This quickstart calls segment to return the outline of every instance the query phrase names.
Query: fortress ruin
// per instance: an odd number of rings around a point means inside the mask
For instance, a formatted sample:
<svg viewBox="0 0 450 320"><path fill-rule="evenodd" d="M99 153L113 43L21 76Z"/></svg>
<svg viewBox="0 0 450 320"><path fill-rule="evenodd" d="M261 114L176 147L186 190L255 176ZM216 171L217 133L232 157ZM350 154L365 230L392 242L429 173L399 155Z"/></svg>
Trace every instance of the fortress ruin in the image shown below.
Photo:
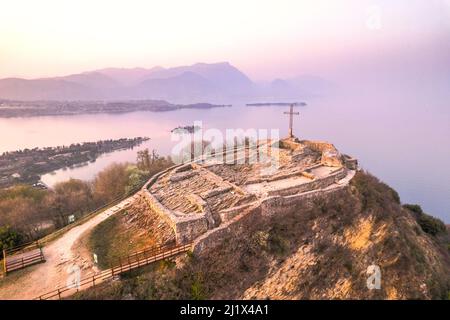
<svg viewBox="0 0 450 320"><path fill-rule="evenodd" d="M179 244L193 242L195 252L200 252L214 241L220 241L221 234L225 233L241 218L259 207L267 215L275 214L280 210L285 210L303 201L338 190L347 186L357 170L357 160L347 155L341 154L331 143L302 140L292 137L276 141L259 141L256 148L252 148L247 145L240 149L236 147L230 151L204 158L174 166L153 176L141 190L135 203L131 209L140 221L151 221L152 231L161 244L175 242Z"/></svg>

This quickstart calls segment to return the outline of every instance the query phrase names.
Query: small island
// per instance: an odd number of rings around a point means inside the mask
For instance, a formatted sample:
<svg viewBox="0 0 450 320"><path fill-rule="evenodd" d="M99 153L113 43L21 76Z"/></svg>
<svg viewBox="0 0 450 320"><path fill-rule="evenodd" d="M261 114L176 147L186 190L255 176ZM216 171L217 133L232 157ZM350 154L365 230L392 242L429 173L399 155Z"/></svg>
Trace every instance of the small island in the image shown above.
<svg viewBox="0 0 450 320"><path fill-rule="evenodd" d="M31 184L37 187L45 187L40 181L40 176L59 169L66 168L94 161L102 154L120 150L133 148L150 139L146 137L138 137L136 138L125 138L114 140L106 140L73 144L66 146L51 147L27 149L10 152L4 152L0 157L0 187L9 187L15 184Z"/></svg>
<svg viewBox="0 0 450 320"><path fill-rule="evenodd" d="M199 126L189 125L185 125L187 126L179 126L171 130L171 133L175 133L180 134L188 133L191 134L196 132L202 128Z"/></svg>
<svg viewBox="0 0 450 320"><path fill-rule="evenodd" d="M290 105L299 106L304 106L308 105L304 102L264 102L262 103L249 103L245 105L248 106L257 106L255 107L264 106L292 106Z"/></svg>

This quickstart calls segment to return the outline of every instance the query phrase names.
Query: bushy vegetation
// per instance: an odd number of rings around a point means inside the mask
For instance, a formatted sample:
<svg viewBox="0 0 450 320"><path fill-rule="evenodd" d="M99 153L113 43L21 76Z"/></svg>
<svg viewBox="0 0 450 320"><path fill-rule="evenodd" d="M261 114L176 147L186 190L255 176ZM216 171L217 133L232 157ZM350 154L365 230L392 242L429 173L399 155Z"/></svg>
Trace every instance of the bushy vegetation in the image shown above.
<svg viewBox="0 0 450 320"><path fill-rule="evenodd" d="M113 163L102 171L91 181L85 181L74 179L56 184L52 189L46 190L38 189L28 185L17 185L10 188L0 190L0 227L9 232L13 232L19 236L14 243L19 244L24 241L32 241L56 229L63 227L69 223L69 216L74 215L76 220L102 206L120 197L125 196L143 185L150 175L173 164L169 158L159 157L155 152L150 156L148 149L140 154L136 165L125 163Z"/></svg>
<svg viewBox="0 0 450 320"><path fill-rule="evenodd" d="M434 236L444 234L448 232L446 225L439 219L425 213L419 205L415 204L406 204L402 206L408 210L412 212L416 218L417 222L420 226L423 231L429 234Z"/></svg>
<svg viewBox="0 0 450 320"><path fill-rule="evenodd" d="M436 218L426 214L423 214L419 217L418 222L421 227L423 231L434 236L440 234L447 232L447 229L444 223L440 220Z"/></svg>
<svg viewBox="0 0 450 320"><path fill-rule="evenodd" d="M4 227L0 227L0 261L3 257L3 250L14 247L20 244L22 240L22 236L8 226L2 226Z"/></svg>
<svg viewBox="0 0 450 320"><path fill-rule="evenodd" d="M404 204L403 206L404 208L409 210L417 215L419 215L423 214L423 211L420 205L414 204Z"/></svg>
<svg viewBox="0 0 450 320"><path fill-rule="evenodd" d="M400 204L400 198L397 192L386 184L380 181L375 177L367 173L362 171L358 171L355 176L351 181L351 185L355 187L358 192L361 199L364 211L378 207L386 209L390 207L392 203Z"/></svg>

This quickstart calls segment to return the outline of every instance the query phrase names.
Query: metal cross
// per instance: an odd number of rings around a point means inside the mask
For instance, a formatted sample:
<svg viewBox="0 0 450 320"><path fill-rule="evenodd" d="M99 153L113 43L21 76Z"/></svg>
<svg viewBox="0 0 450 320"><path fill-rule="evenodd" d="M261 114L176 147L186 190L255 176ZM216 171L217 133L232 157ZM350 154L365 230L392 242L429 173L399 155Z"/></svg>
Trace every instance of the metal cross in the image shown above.
<svg viewBox="0 0 450 320"><path fill-rule="evenodd" d="M289 122L289 138L293 138L294 137L293 132L293 115L299 115L299 112L294 112L293 110L294 104L291 104L290 107L290 111L288 112L284 112L284 114L289 114L290 117Z"/></svg>

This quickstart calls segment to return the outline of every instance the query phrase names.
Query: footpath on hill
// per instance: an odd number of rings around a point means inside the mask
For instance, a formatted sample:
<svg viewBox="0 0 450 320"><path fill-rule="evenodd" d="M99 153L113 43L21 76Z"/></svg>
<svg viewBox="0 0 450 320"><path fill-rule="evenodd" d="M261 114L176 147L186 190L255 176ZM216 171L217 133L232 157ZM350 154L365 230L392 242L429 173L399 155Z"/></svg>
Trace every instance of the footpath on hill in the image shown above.
<svg viewBox="0 0 450 320"><path fill-rule="evenodd" d="M83 237L96 226L109 217L125 208L135 200L135 196L131 196L118 204L94 216L85 222L72 228L61 236L56 239L45 246L43 250L46 262L42 263L8 274L5 278L0 280L0 300L13 299L34 299L41 295L56 289L67 285L74 276L74 272L79 268L81 272L80 277L83 278L97 271L96 267L91 256L83 246L79 245Z"/></svg>

